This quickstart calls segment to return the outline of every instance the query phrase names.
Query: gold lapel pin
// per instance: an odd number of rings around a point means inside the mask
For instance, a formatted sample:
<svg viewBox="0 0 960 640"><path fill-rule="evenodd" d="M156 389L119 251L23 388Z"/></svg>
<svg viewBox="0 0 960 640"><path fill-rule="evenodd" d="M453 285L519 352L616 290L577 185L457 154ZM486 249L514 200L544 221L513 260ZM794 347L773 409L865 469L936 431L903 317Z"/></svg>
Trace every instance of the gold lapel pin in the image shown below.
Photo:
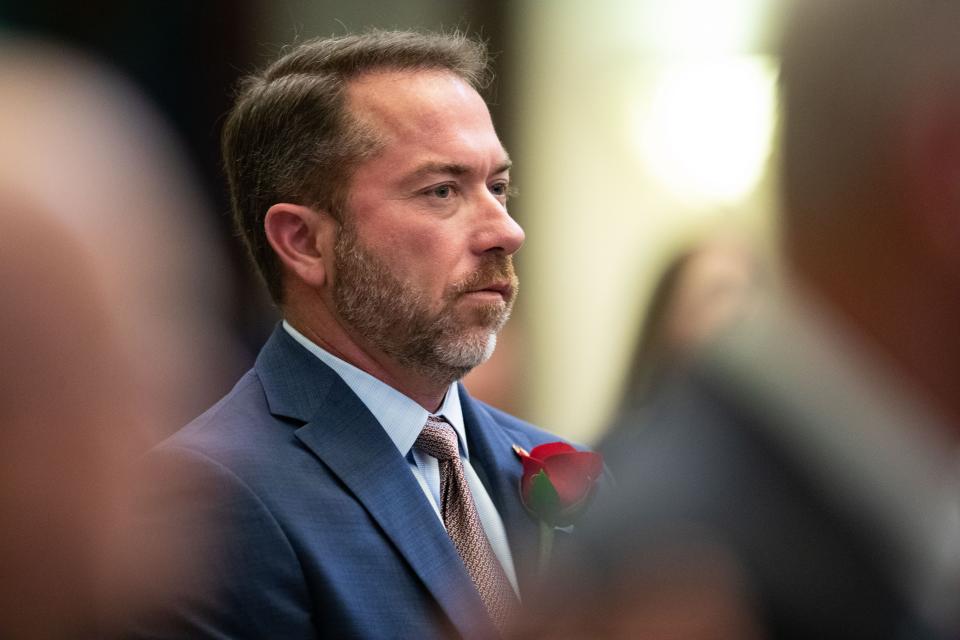
<svg viewBox="0 0 960 640"><path fill-rule="evenodd" d="M523 448L513 443L512 448L515 454L520 458L529 457L529 453Z"/></svg>

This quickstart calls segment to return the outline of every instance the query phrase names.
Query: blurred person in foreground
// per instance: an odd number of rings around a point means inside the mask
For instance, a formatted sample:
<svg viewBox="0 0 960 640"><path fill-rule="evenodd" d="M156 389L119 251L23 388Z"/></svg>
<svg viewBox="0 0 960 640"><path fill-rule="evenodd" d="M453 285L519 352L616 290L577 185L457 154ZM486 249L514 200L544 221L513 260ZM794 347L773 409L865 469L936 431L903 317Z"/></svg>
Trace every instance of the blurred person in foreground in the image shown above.
<svg viewBox="0 0 960 640"><path fill-rule="evenodd" d="M153 638L492 637L515 605L536 549L538 524L523 511L518 492L522 466L512 446L529 449L552 438L546 433L471 398L457 381L491 354L518 290L511 258L525 238L507 210L511 166L478 91L488 81L484 46L460 36L374 31L300 43L243 84L224 128L223 147L237 225L284 319L260 352L255 365L219 403L152 452L146 459L157 479L143 506L147 530L179 532L210 571L204 581L185 578L176 597L131 629L131 636Z"/></svg>
<svg viewBox="0 0 960 640"><path fill-rule="evenodd" d="M601 503L579 533L586 542L564 575L576 575L576 586L551 585L566 594L544 606L549 637L738 638L957 638L960 607L960 132L960 3L910 0L797 0L791 7L782 44L783 138L782 161L784 278L754 311L699 355L686 374L665 385L654 402L621 423L602 447L618 483L616 497Z"/></svg>
<svg viewBox="0 0 960 640"><path fill-rule="evenodd" d="M205 305L218 285L218 254L204 245L203 213L162 123L134 89L101 65L61 48L7 35L0 44L0 217L0 355L0 638L82 638L107 636L121 617L163 593L168 570L180 565L176 549L155 535L149 548L130 535L138 456L156 442L161 425L179 418L196 396L216 385L213 363L225 363L223 327L216 324L215 308ZM205 362L188 362L183 345Z"/></svg>

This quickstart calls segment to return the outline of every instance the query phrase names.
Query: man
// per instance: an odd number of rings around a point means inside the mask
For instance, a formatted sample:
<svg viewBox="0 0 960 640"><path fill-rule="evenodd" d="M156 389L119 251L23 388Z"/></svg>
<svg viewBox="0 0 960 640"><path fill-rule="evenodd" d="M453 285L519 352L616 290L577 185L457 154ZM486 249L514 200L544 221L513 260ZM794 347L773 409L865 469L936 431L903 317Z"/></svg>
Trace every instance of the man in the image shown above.
<svg viewBox="0 0 960 640"><path fill-rule="evenodd" d="M490 356L518 291L512 260L525 234L507 212L511 161L498 139L479 91L487 79L484 47L463 37L380 31L304 42L245 82L224 127L223 148L237 225L284 318L257 358L255 366L222 401L147 456L156 480L143 506L147 526L184 532L182 543L199 563L195 575L182 576L180 597L137 621L135 636L191 638L434 637L491 637L503 627L524 586L539 531L518 500L521 465L512 446L528 449L551 439L549 434L472 399L456 381ZM452 446L456 458L444 458L436 441L423 441L429 430Z"/></svg>
<svg viewBox="0 0 960 640"><path fill-rule="evenodd" d="M957 638L960 619L960 241L960 3L910 0L797 0L788 17L782 49L783 144L782 153L784 282L737 327L711 347L646 410L626 417L603 447L618 485L617 497L600 505L579 533L588 540L576 564L582 572L573 594L547 610L548 614L577 606L577 615L560 616L560 629L587 628L594 636L661 638Z"/></svg>

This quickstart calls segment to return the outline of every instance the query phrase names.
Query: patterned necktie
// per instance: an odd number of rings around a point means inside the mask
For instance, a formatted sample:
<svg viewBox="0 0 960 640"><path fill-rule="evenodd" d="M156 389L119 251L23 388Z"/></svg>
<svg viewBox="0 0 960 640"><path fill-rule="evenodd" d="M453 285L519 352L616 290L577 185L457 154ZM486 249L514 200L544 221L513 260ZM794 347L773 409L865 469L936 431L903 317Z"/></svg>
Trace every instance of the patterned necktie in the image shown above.
<svg viewBox="0 0 960 640"><path fill-rule="evenodd" d="M465 477L459 454L458 439L452 427L441 418L429 416L426 424L415 443L415 447L438 460L440 469L441 516L450 538L462 559L492 619L498 628L503 629L505 623L518 602L514 592L485 534L471 493Z"/></svg>

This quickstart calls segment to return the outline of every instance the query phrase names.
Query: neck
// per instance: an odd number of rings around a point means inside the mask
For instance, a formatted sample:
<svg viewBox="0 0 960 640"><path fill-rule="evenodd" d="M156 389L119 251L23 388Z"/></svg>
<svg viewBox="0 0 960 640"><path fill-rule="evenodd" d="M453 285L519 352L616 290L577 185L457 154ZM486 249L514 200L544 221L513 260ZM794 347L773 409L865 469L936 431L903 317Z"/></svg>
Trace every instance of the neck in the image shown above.
<svg viewBox="0 0 960 640"><path fill-rule="evenodd" d="M402 365L379 350L361 337L354 334L340 322L326 313L306 313L300 309L284 308L284 317L287 322L311 341L333 355L371 375L410 398L431 413L438 411L453 380L437 380L411 367Z"/></svg>

